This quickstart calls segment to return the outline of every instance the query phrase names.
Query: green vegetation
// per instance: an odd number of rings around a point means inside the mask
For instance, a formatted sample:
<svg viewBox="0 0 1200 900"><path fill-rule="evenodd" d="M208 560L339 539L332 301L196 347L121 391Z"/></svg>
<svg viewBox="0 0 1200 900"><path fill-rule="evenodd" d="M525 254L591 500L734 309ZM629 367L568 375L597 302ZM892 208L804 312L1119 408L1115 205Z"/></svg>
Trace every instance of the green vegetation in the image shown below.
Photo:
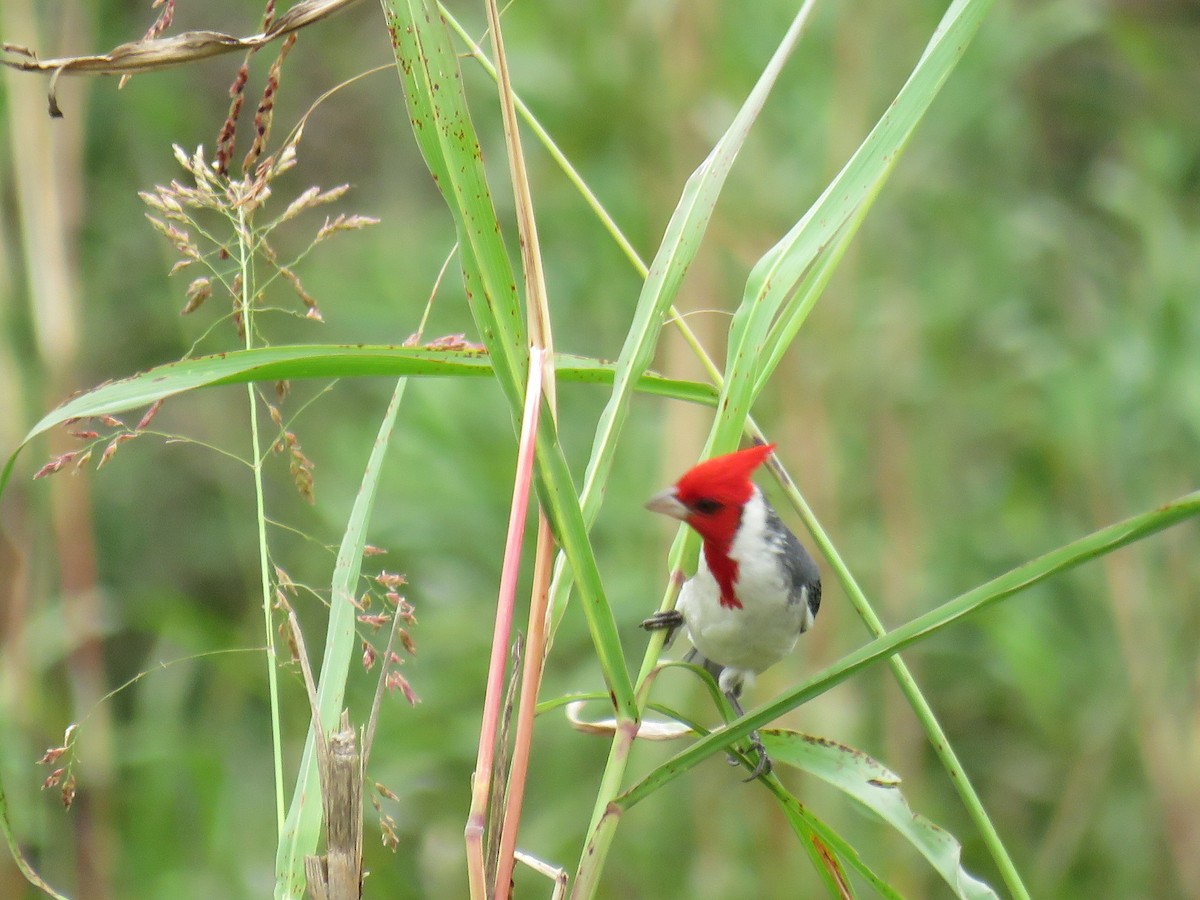
<svg viewBox="0 0 1200 900"><path fill-rule="evenodd" d="M305 646L325 731L347 706L361 727L384 689L365 779L365 896L467 897L469 853L495 878L503 811L522 810L518 850L564 872L580 896L668 898L839 896L1191 897L1200 894L1197 711L1200 320L1200 22L1186 4L914 4L512 4L501 20L525 163L510 170L484 4L453 4L447 30L420 0L353 6L251 56L236 150L215 140L228 113L237 53L116 82L63 75L52 89L65 120L45 118L45 77L6 70L0 105L0 587L0 808L9 840L49 884L71 897L299 897L304 855L324 851L308 690L295 656ZM641 501L700 457L764 436L780 444L768 491L819 553L827 600L796 655L761 677L739 721L687 666L657 667L660 644L635 626L674 593L665 576L695 560L695 542L682 532L673 546ZM521 712L495 716L513 689L502 671L484 705L499 585L522 632L533 593L551 626L536 721L525 776L470 796L481 729L501 725L523 770ZM0 38L54 57L109 48L145 31L126 6L102 0L65 12L69 46L29 0L4 0ZM242 4L181 5L171 30L256 31ZM724 751L763 725L778 777L743 785ZM525 547L503 567L510 506L533 475ZM631 741L642 712L697 732L671 742ZM5 856L0 897L41 895ZM549 896L551 881L518 863L515 896ZM269 132L242 176L257 125ZM225 159L231 182L203 165Z"/></svg>

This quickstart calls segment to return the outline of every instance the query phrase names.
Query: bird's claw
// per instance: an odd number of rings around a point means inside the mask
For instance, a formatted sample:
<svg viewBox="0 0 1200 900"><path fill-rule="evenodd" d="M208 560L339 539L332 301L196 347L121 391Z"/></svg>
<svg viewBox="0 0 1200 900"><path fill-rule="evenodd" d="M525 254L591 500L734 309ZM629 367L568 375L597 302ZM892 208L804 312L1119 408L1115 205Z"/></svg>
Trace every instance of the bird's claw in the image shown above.
<svg viewBox="0 0 1200 900"><path fill-rule="evenodd" d="M750 736L750 751L756 754L757 761L749 776L744 781L749 782L771 773L772 769L772 763L762 743L758 731L753 731ZM731 765L736 766L741 764L741 760L730 752L727 756L727 762Z"/></svg>
<svg viewBox="0 0 1200 900"><path fill-rule="evenodd" d="M681 626L684 622L682 614L676 609L659 611L643 621L640 626L647 631L662 630L673 630Z"/></svg>

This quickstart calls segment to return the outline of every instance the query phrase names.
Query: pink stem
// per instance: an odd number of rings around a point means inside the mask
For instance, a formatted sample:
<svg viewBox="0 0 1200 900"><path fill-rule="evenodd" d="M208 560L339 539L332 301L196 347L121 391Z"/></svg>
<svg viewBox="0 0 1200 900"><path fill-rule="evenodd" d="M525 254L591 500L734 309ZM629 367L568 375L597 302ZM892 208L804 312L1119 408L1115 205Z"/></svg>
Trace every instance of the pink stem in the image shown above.
<svg viewBox="0 0 1200 900"><path fill-rule="evenodd" d="M507 659L534 461L534 454L542 394L544 351L537 346L530 349L529 373L514 482L514 489L502 571L476 767L472 781L472 803L465 834L468 858L468 871L472 900L485 900L487 895L482 842L504 689L504 672Z"/></svg>
<svg viewBox="0 0 1200 900"><path fill-rule="evenodd" d="M495 897L505 897L512 877L519 825L523 804L537 701L546 654L546 625L549 591L554 555L554 538L544 511L539 518L533 588L529 615L528 634L524 659L517 720L495 885Z"/></svg>

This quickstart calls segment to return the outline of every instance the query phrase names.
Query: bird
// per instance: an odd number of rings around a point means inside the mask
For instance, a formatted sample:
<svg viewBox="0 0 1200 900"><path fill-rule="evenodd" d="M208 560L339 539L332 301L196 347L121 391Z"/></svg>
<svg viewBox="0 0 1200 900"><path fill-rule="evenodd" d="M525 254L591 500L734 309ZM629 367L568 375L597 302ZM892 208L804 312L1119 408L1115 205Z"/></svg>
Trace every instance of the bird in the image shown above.
<svg viewBox="0 0 1200 900"><path fill-rule="evenodd" d="M685 473L675 484L646 501L646 509L683 521L702 537L702 549L696 573L682 586L675 609L663 610L642 622L643 629L668 631L664 646L669 646L678 627L685 627L693 648L683 658L711 673L739 718L744 714L740 701L743 690L753 686L754 678L792 652L800 636L812 626L821 604L821 580L818 566L750 477L775 449L776 444L761 444L703 461ZM770 773L772 764L756 731L749 736L757 761L748 781Z"/></svg>

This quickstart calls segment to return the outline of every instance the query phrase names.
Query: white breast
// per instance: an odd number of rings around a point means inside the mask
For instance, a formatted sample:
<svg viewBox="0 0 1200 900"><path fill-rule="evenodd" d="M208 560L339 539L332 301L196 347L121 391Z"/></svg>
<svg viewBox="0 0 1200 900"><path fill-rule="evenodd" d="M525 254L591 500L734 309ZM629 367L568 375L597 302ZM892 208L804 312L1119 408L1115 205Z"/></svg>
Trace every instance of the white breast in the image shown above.
<svg viewBox="0 0 1200 900"><path fill-rule="evenodd" d="M734 587L743 608L729 608L721 606L719 588L702 553L697 574L684 585L677 606L684 617L692 643L701 654L713 662L751 676L765 670L792 651L801 633L813 620L805 596L798 603L790 595L790 585L786 573L765 536L766 507L758 488L744 509L742 523L729 554L738 564L738 576Z"/></svg>

